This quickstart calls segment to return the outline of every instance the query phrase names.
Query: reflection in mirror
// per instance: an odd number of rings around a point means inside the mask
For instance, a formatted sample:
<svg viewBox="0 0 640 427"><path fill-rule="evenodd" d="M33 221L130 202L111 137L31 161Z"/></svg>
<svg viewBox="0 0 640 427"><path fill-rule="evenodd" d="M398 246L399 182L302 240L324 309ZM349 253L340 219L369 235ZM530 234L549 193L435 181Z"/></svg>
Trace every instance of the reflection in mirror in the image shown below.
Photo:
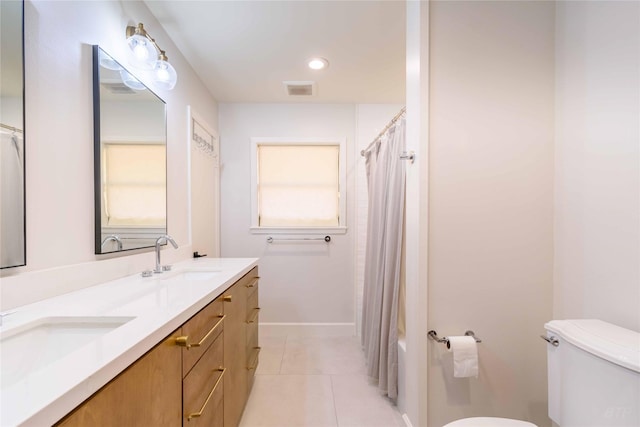
<svg viewBox="0 0 640 427"><path fill-rule="evenodd" d="M94 131L95 205L95 253L100 254L154 246L157 238L167 234L166 203L166 123L165 103L98 46L93 46L94 66Z"/></svg>
<svg viewBox="0 0 640 427"><path fill-rule="evenodd" d="M24 60L23 15L24 9L22 1L4 1L0 2L0 269L26 265L25 224L25 191L24 122Z"/></svg>

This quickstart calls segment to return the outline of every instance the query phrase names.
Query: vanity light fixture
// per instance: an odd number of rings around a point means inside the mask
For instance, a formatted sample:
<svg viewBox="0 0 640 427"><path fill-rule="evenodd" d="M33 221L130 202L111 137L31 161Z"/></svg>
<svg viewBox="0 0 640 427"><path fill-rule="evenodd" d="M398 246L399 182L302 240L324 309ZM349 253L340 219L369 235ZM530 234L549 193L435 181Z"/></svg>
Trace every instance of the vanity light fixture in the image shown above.
<svg viewBox="0 0 640 427"><path fill-rule="evenodd" d="M127 26L126 31L126 40L129 51L129 62L135 67L139 69L149 71L153 82L159 87L166 90L170 90L174 88L177 81L177 74L174 68L169 62L164 50L161 49L153 38L149 34L144 27L142 22L135 26Z"/></svg>
<svg viewBox="0 0 640 427"><path fill-rule="evenodd" d="M312 58L308 61L308 65L310 69L316 70L320 70L324 69L328 67L329 63L325 58L317 57L316 58Z"/></svg>

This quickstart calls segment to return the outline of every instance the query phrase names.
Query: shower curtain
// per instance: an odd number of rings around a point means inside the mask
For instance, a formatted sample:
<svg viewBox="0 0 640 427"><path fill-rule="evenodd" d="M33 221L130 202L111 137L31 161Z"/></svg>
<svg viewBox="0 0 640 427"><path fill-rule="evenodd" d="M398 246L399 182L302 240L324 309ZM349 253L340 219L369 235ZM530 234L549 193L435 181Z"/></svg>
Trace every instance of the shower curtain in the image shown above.
<svg viewBox="0 0 640 427"><path fill-rule="evenodd" d="M364 153L366 165L368 188L368 218L365 260L364 285L362 320L362 342L367 362L368 377L377 380L379 389L395 400L397 398L398 354L397 344L398 338L398 299L400 279L405 197L405 162L400 160L400 156L405 150L405 119L401 118Z"/></svg>

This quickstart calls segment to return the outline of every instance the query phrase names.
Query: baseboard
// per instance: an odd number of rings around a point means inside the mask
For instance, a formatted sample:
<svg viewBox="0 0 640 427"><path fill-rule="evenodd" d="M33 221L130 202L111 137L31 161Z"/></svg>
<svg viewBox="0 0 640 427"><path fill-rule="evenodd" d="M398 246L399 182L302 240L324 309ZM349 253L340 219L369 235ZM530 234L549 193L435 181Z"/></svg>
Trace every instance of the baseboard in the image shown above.
<svg viewBox="0 0 640 427"><path fill-rule="evenodd" d="M402 418L406 426L407 427L412 427L412 424L409 419L406 413L405 412L402 416Z"/></svg>
<svg viewBox="0 0 640 427"><path fill-rule="evenodd" d="M259 328L260 336L265 337L300 336L356 336L355 323L260 323Z"/></svg>

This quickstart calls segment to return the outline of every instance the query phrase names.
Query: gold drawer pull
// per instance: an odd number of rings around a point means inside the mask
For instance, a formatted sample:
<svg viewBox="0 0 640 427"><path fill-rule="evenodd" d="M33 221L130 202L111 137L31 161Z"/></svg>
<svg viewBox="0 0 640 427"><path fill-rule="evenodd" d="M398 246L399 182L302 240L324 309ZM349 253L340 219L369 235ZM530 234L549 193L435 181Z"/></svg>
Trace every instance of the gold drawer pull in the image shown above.
<svg viewBox="0 0 640 427"><path fill-rule="evenodd" d="M261 348L262 347L254 347L255 353L255 357L253 363L249 364L251 365L247 367L247 370L255 370L257 367L258 363L258 359Z"/></svg>
<svg viewBox="0 0 640 427"><path fill-rule="evenodd" d="M223 301L226 302L232 302L232 295L227 295L223 297Z"/></svg>
<svg viewBox="0 0 640 427"><path fill-rule="evenodd" d="M221 315L223 316L218 316L219 318L218 322L212 327L206 335L202 338L200 342L196 343L188 344L188 336L181 336L176 338L176 344L179 346L186 347L188 350L192 347L200 347L209 337L215 330L225 319L226 315Z"/></svg>
<svg viewBox="0 0 640 427"><path fill-rule="evenodd" d="M215 371L217 371L221 372L221 373L214 385L203 405L199 411L195 413L192 413L187 416L187 420L189 421L193 418L197 418L201 416L202 416L203 413L212 396L217 388L225 373L227 368L220 368Z"/></svg>
<svg viewBox="0 0 640 427"><path fill-rule="evenodd" d="M258 316L260 309L261 308L257 307L253 309L252 315L251 317L246 323L250 324L255 322Z"/></svg>
<svg viewBox="0 0 640 427"><path fill-rule="evenodd" d="M245 286L248 288L253 288L257 284L259 280L259 276L257 277L255 277L253 281Z"/></svg>

